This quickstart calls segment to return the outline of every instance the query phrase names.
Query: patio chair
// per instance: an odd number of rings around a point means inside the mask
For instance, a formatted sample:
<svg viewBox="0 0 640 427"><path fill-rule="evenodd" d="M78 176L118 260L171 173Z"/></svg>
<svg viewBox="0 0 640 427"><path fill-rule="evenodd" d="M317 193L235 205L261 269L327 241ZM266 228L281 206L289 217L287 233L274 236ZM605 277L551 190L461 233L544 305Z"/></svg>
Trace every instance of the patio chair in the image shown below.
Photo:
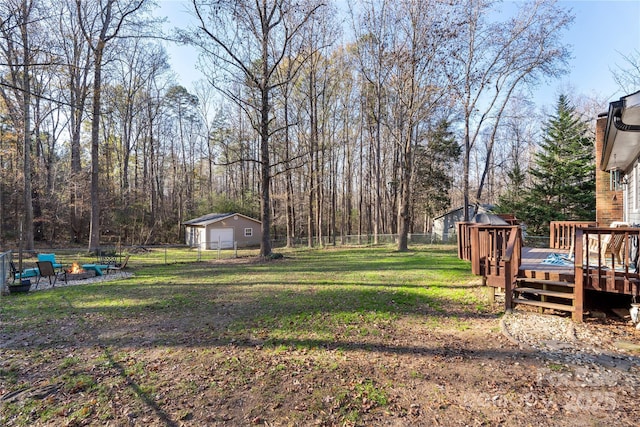
<svg viewBox="0 0 640 427"><path fill-rule="evenodd" d="M14 262L10 260L10 267L13 281L18 280L29 278L34 278L38 276L39 272L37 268L29 268L19 271Z"/></svg>
<svg viewBox="0 0 640 427"><path fill-rule="evenodd" d="M110 267L117 265L119 261L120 257L115 249L98 249L96 252L97 257L96 258L96 264L105 266Z"/></svg>
<svg viewBox="0 0 640 427"><path fill-rule="evenodd" d="M584 258L589 263L591 254L599 254L600 258L606 261L607 257L610 256L614 266L617 258L618 263L623 263L624 253L624 234L604 234L600 235L594 234L589 234L588 239L583 235ZM567 259L574 260L575 254L575 238L571 243ZM609 228L627 227L630 224L623 222L613 222Z"/></svg>
<svg viewBox="0 0 640 427"><path fill-rule="evenodd" d="M47 277L51 286L54 287L56 282L59 275L63 275L67 276L65 272L59 273L55 270L53 263L50 261L37 261L36 264L40 274L39 275L36 283L36 287L38 286L39 282L42 277ZM64 280L66 281L66 276Z"/></svg>
<svg viewBox="0 0 640 427"><path fill-rule="evenodd" d="M11 279L13 283L19 276L19 272L14 263L12 262L14 261L10 261L10 265Z"/></svg>
<svg viewBox="0 0 640 427"><path fill-rule="evenodd" d="M118 271L122 270L126 268L130 257L130 253L126 255L122 263L118 263L113 265L109 265L108 268L109 271Z"/></svg>
<svg viewBox="0 0 640 427"><path fill-rule="evenodd" d="M42 253L37 255L38 261L41 262L46 261L50 261L55 269L58 269L62 268L62 264L56 262L56 258L54 253L52 253L46 254Z"/></svg>
<svg viewBox="0 0 640 427"><path fill-rule="evenodd" d="M129 257L132 255L127 255L122 262L109 267L110 269L115 270L124 270L129 262Z"/></svg>
<svg viewBox="0 0 640 427"><path fill-rule="evenodd" d="M594 235L590 235L587 247L589 252L597 254L599 249L601 259L606 260L610 255L613 265L623 263L624 242L625 236L624 234L607 234L602 236ZM614 222L609 226L612 228L628 227L630 224L623 222Z"/></svg>

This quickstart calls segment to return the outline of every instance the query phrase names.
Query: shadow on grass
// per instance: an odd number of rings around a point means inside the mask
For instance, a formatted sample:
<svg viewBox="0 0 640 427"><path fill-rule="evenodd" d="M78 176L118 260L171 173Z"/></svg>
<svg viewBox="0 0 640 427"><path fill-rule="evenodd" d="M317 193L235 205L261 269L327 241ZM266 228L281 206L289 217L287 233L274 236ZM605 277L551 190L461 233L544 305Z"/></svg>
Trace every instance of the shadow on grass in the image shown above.
<svg viewBox="0 0 640 427"><path fill-rule="evenodd" d="M436 290L376 286L274 287L256 286L248 288L231 285L173 285L161 287L141 289L134 286L122 286L118 293L122 299L114 298L113 291L105 286L76 289L70 294L70 288L60 289L49 298L30 301L37 307L44 301L49 305L41 308L37 316L26 317L25 312L33 313L36 308L27 309L15 318L6 318L6 332L28 329L32 331L33 345L40 348L53 347L66 344L77 346L126 346L143 347L152 344L198 347L208 342L220 340L228 333L241 340L257 330L277 331L278 334L290 336L323 336L344 328L371 328L375 324L387 324L404 315L462 321L495 318L494 314L479 309L475 300L461 301L466 289L455 291L462 295L453 299L448 294L449 290ZM24 340L7 340L0 348L24 348Z"/></svg>
<svg viewBox="0 0 640 427"><path fill-rule="evenodd" d="M13 298L1 307L8 333L4 348L19 347L22 343L11 339L12 331L29 330L41 338L33 340L35 345L104 345L100 337L122 336L121 345L131 345L136 339L141 342L173 342L186 345L179 335L203 334L208 339L217 339L230 327L240 335L249 335L254 328L273 328L292 335L328 334L334 328L362 324L364 328L376 322L389 322L400 316L435 316L456 319L486 318L493 315L483 312L483 304L470 293L474 286L468 283L472 277L449 250L438 253L393 253L377 250L350 251L337 250L315 252L276 262L241 265L188 264L139 269L134 278L115 282L61 288ZM439 265L434 274L420 267L426 264ZM59 326L64 324L64 334Z"/></svg>
<svg viewBox="0 0 640 427"><path fill-rule="evenodd" d="M127 375L125 368L117 361L115 359L109 350L105 350L105 355L111 366L112 366L117 370L119 375L131 389L140 400L144 404L148 407L151 408L165 426L172 427L178 427L178 423L170 418L168 414L162 410L162 408L144 391L141 388L136 382L132 380L131 376Z"/></svg>
<svg viewBox="0 0 640 427"><path fill-rule="evenodd" d="M414 271L423 270L445 270L451 272L469 273L470 264L465 261L454 259L428 259L420 258L408 260L391 258L383 261L374 258L368 259L367 258L345 261L334 256L320 263L316 260L298 258L294 264L288 260L240 266L229 264L199 263L198 267L201 271L216 272L230 272L242 269L249 273L256 273L264 271L290 273L298 272L319 273L333 273L346 272L350 273L363 272L404 271L410 270Z"/></svg>
<svg viewBox="0 0 640 427"><path fill-rule="evenodd" d="M215 348L227 348L231 347L254 351L268 351L275 350L279 351L283 348L294 350L304 349L309 350L336 351L360 351L372 353L379 353L389 355L405 355L426 356L446 358L455 358L462 357L466 359L487 360L505 360L511 357L520 357L524 355L536 356L531 351L514 347L478 349L467 348L462 344L453 346L445 345L422 346L418 345L392 345L373 342L338 340L312 339L300 339L291 338L287 339L270 339L262 341L250 340L212 340L188 347L205 350ZM115 340L103 340L100 344L112 348L117 348L125 344L129 347L129 343L125 343ZM166 344L160 342L151 345L163 346Z"/></svg>

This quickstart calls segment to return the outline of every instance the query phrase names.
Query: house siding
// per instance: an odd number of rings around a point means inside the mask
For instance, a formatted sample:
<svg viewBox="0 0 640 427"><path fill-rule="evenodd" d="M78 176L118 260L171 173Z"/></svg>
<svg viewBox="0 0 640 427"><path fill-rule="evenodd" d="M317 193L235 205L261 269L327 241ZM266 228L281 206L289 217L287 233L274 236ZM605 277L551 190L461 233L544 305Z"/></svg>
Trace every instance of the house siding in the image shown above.
<svg viewBox="0 0 640 427"><path fill-rule="evenodd" d="M193 221L185 226L185 243L192 247L200 246L203 249L217 249L217 242L209 242L212 230L229 229L233 229L233 241L224 239L223 248L232 248L234 242L240 247L249 247L260 246L262 238L261 222L257 220L238 214L233 214L218 220L211 222L204 218L204 222L200 223ZM245 229L251 229L250 237L245 235Z"/></svg>
<svg viewBox="0 0 640 427"><path fill-rule="evenodd" d="M624 192L621 190L615 191L610 189L610 175L608 171L603 171L598 167L601 163L605 132L607 121L607 117L602 117L597 120L596 127L595 157L596 163L596 220L599 226L609 226L613 221L625 221L624 208Z"/></svg>
<svg viewBox="0 0 640 427"><path fill-rule="evenodd" d="M626 174L627 184L624 189L625 195L625 221L631 224L640 224L640 193L639 195L640 187L640 164L637 159L633 164L631 168Z"/></svg>
<svg viewBox="0 0 640 427"><path fill-rule="evenodd" d="M433 221L432 232L435 239L442 242L455 242L456 236L456 229L455 224L464 220L464 208L460 207L436 218ZM479 205L477 213L485 213L490 212L490 207L487 205ZM475 207L473 206L469 206L469 215L470 219L474 219L472 217Z"/></svg>
<svg viewBox="0 0 640 427"><path fill-rule="evenodd" d="M464 217L464 209L459 209L454 212L448 214L444 216L434 219L433 224L433 234L436 239L443 242L455 241L455 223L458 222L463 221Z"/></svg>
<svg viewBox="0 0 640 427"><path fill-rule="evenodd" d="M192 247L196 247L204 244L206 240L206 231L205 227L201 226L185 226L185 241L188 246Z"/></svg>
<svg viewBox="0 0 640 427"><path fill-rule="evenodd" d="M210 225L209 227L215 226L217 228L234 228L234 240L238 243L238 247L259 246L261 242L261 223L241 216L235 216L235 215ZM245 228L251 228L253 231L250 237L245 236L244 232Z"/></svg>

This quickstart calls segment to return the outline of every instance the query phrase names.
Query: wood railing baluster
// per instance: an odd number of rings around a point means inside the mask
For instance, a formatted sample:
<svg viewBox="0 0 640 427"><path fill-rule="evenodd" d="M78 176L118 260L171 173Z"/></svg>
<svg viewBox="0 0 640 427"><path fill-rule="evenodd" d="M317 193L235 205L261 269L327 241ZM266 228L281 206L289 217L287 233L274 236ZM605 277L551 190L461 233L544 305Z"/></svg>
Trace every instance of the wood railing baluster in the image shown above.
<svg viewBox="0 0 640 427"><path fill-rule="evenodd" d="M558 221L551 226L550 242L557 247L569 247L573 250L574 260L574 289L572 315L574 320L581 321L584 313L584 290L588 289L633 295L640 292L640 276L632 266L631 262L637 262L635 253L638 251L636 239L640 239L640 228L623 227L617 228L596 227L594 222L562 222ZM510 310L514 303L521 304L521 301L515 302L513 289L520 272L522 249L521 230L519 226L497 226L477 224L460 224L458 229L461 236L459 253L463 253L462 247L470 247L469 258L472 264L472 272L483 275L483 283L491 287L499 287L505 289L505 309Z"/></svg>

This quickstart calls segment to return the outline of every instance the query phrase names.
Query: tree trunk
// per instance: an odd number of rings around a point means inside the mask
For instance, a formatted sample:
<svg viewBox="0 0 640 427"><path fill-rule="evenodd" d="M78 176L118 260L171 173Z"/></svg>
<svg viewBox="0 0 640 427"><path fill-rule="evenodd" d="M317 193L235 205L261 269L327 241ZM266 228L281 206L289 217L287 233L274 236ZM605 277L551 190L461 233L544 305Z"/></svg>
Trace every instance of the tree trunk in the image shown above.
<svg viewBox="0 0 640 427"><path fill-rule="evenodd" d="M270 256L272 252L270 236L271 213L270 208L270 164L268 140L269 139L268 120L269 105L268 104L268 91L263 89L263 102L261 116L262 121L260 149L261 153L261 192L262 236L260 254L263 258Z"/></svg>
<svg viewBox="0 0 640 427"><path fill-rule="evenodd" d="M469 119L467 116L465 119L464 151L463 166L463 200L464 198L463 209L464 209L463 216L465 222L469 222L469 196L470 188L469 183L470 161L470 154L471 146L470 148L469 129Z"/></svg>
<svg viewBox="0 0 640 427"><path fill-rule="evenodd" d="M261 223L262 235L260 254L261 257L269 257L272 253L270 233L271 217L270 194L270 185L271 181L270 168L269 143L269 131L270 91L267 80L268 72L268 37L264 37L262 43L263 69L261 87L260 134L261 196ZM264 34L268 34L267 30Z"/></svg>
<svg viewBox="0 0 640 427"><path fill-rule="evenodd" d="M286 245L289 249L294 246L295 227L295 215L293 187L292 178L292 171L289 165L288 161L290 158L290 140L289 119L288 96L288 85L285 85L284 89L285 93L284 112L285 138L284 136L285 148L285 154L287 161L287 165L285 174L286 210Z"/></svg>
<svg viewBox="0 0 640 427"><path fill-rule="evenodd" d="M81 173L80 148L80 137L82 117L82 109L75 106L77 98L74 93L76 89L71 87L71 98L72 110L70 115L71 137L71 171L70 180L73 185L69 185L69 194L70 200L69 207L71 242L77 243L81 240L80 236L81 230L81 219L78 215L77 197L79 183L81 183L80 177Z"/></svg>
<svg viewBox="0 0 640 427"><path fill-rule="evenodd" d="M24 239L27 250L34 250L34 244L33 206L32 201L32 170L31 153L32 149L31 128L30 96L31 92L30 81L30 57L28 33L27 25L29 20L27 15L28 11L28 6L26 1L22 2L23 13L22 20L20 24L23 47L23 64L22 68L23 74L22 78L23 110L24 116L22 134L23 132L24 160L23 168L24 178L24 220L25 228Z"/></svg>
<svg viewBox="0 0 640 427"><path fill-rule="evenodd" d="M99 175L99 133L101 109L101 79L102 57L104 46L104 42L99 39L95 54L95 65L93 87L93 102L91 132L91 213L89 243L89 250L94 251L98 250L100 246L100 198Z"/></svg>

